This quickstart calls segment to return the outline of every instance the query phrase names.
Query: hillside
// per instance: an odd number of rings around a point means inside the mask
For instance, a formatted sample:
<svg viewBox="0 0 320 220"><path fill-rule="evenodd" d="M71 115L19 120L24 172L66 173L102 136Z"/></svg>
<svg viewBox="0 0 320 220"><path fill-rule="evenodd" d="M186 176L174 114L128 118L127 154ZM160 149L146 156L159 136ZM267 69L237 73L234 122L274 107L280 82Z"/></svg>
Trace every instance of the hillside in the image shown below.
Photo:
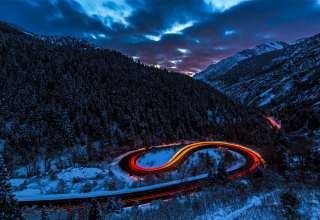
<svg viewBox="0 0 320 220"><path fill-rule="evenodd" d="M89 44L70 38L45 38L19 32L7 31L0 26L0 59L1 67L0 78L0 137L5 143L5 152L11 167L33 163L35 170L40 157L47 161L56 155L70 148L83 156L74 160L85 162L103 159L111 155L112 151L145 144L147 145L172 141L179 139L194 139L206 137L218 137L229 140L237 140L243 143L254 144L261 147L272 146L274 134L263 118L254 111L243 107L205 84L183 75L143 65L117 52L94 47Z"/></svg>
<svg viewBox="0 0 320 220"><path fill-rule="evenodd" d="M226 58L215 64L210 65L204 70L196 74L194 77L196 79L208 82L210 83L210 79L214 76L215 77L222 75L233 68L234 66L238 65L240 61L246 60L250 58L273 51L282 49L288 46L288 44L284 42L272 42L264 44L259 45L253 48L244 50L232 56Z"/></svg>
<svg viewBox="0 0 320 220"><path fill-rule="evenodd" d="M316 35L299 41L282 49L273 51L249 58L239 62L230 69L220 74L212 74L203 80L224 93L248 106L260 108L277 115L282 121L287 131L294 131L304 127L313 130L320 127L320 35Z"/></svg>

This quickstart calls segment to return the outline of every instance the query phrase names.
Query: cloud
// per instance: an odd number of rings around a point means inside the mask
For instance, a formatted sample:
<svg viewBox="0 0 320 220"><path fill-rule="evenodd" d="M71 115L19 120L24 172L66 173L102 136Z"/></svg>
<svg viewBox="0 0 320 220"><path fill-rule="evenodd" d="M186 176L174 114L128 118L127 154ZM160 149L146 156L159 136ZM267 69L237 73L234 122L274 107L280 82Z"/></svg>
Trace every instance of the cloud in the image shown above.
<svg viewBox="0 0 320 220"><path fill-rule="evenodd" d="M234 30L225 30L224 35L227 36L233 35L237 32Z"/></svg>
<svg viewBox="0 0 320 220"><path fill-rule="evenodd" d="M215 12L217 10L222 12L227 10L237 5L250 0L204 0L205 3L212 7L212 8Z"/></svg>
<svg viewBox="0 0 320 220"><path fill-rule="evenodd" d="M176 60L170 60L169 62L176 65L177 64L182 62L182 59L178 59Z"/></svg>
<svg viewBox="0 0 320 220"><path fill-rule="evenodd" d="M189 21L186 23L177 23L177 22L172 25L167 29L159 32L161 33L157 35L152 35L148 34L144 35L147 39L154 41L160 41L164 35L171 34L179 34L179 35L183 34L183 30L188 29L186 28L192 27L194 23L197 23L194 21Z"/></svg>
<svg viewBox="0 0 320 220"><path fill-rule="evenodd" d="M190 52L190 50L183 48L177 48L177 51L183 54L191 53Z"/></svg>
<svg viewBox="0 0 320 220"><path fill-rule="evenodd" d="M105 34L101 33L97 35L99 36L97 37L106 38L107 36Z"/></svg>
<svg viewBox="0 0 320 220"><path fill-rule="evenodd" d="M188 22L183 24L179 23L175 23L168 29L164 31L164 34L182 34L182 31L187 28L191 27L197 22L193 21L188 21Z"/></svg>
<svg viewBox="0 0 320 220"><path fill-rule="evenodd" d="M97 0L93 1L89 0L76 0L76 2L80 4L82 6L85 13L90 16L95 16L99 18L105 25L111 28L112 28L113 24L116 23L123 25L127 27L130 25L127 19L132 13L133 9L124 1L126 0Z"/></svg>
<svg viewBox="0 0 320 220"><path fill-rule="evenodd" d="M52 0L48 1L42 0L11 0L1 2L0 7L0 19L17 25L27 30L38 34L53 35L66 35L78 37L83 37L85 33L91 33L95 35L101 33L108 35L108 28L96 17L91 17L85 13L77 2L70 0Z"/></svg>
<svg viewBox="0 0 320 220"><path fill-rule="evenodd" d="M148 39L154 41L160 41L162 36L160 35L158 36L146 34L147 35L143 35Z"/></svg>

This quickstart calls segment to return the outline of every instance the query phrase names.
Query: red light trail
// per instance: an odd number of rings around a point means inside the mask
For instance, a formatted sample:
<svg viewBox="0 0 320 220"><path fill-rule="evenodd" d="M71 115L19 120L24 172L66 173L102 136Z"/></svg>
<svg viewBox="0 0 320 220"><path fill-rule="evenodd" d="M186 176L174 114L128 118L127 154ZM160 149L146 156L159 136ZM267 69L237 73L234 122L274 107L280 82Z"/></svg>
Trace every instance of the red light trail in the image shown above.
<svg viewBox="0 0 320 220"><path fill-rule="evenodd" d="M129 152L122 157L119 162L119 165L122 169L135 177L144 176L150 174L169 172L176 169L189 155L198 150L214 148L222 148L239 153L246 158L246 163L241 167L226 173L229 180L234 180L252 173L256 172L259 167L264 167L265 162L258 152L241 145L219 141L207 141L189 144L180 149L168 162L159 167L153 168L148 168L137 165L138 158L152 149L159 148L168 148L173 146L171 145L161 146L150 148L144 148ZM32 207L33 205L52 207L59 207L62 209L68 209L71 207L83 206L83 204L97 201L102 203L106 202L111 198L121 199L124 206L128 207L137 203L140 204L145 204L156 199L167 199L180 194L193 192L201 189L201 187L207 184L211 181L207 176L196 179L176 182L177 183L160 185L153 188L148 188L121 193L110 195L100 195L100 196L69 198L65 197L60 199L46 199L27 201L29 200L21 201L23 200L18 201L21 207L26 206Z"/></svg>

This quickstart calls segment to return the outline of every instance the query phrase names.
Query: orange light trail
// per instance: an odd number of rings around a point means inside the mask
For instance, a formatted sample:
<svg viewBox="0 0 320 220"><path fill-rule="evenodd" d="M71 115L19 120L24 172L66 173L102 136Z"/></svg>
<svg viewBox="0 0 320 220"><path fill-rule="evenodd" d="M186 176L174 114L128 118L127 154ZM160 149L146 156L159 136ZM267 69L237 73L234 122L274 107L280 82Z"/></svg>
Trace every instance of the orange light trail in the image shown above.
<svg viewBox="0 0 320 220"><path fill-rule="evenodd" d="M129 152L119 160L120 167L134 177L144 176L144 175L157 173L168 172L173 170L184 161L185 158L194 152L202 149L215 148L222 148L239 153L246 158L246 164L238 169L228 172L227 173L229 180L233 180L255 172L260 167L264 166L265 162L260 154L249 148L236 144L220 141L206 141L189 144L177 151L171 159L166 163L159 167L153 168L148 168L137 165L138 158L147 152L152 148L144 148ZM26 201L19 201L20 206L27 206L32 207L35 205L51 207L48 210L61 209L70 210L77 207L79 208L88 207L86 203L96 201L105 202L110 197L115 197L122 200L124 207L130 207L136 203L143 204L148 203L152 200L157 199L167 199L182 193L190 193L199 190L204 184L208 184L208 178L206 177L200 179L182 182L177 184L163 186L152 189L142 191L122 193L122 194L110 196L103 196L87 198L68 198L52 200ZM178 143L171 145L153 147L156 148L161 148L179 145Z"/></svg>
<svg viewBox="0 0 320 220"><path fill-rule="evenodd" d="M245 175L253 172L260 166L264 166L265 162L261 156L256 152L248 148L241 145L226 142L218 141L209 141L205 142L200 142L194 143L187 145L179 150L168 162L158 167L152 168L143 167L137 164L137 159L147 152L146 147L132 152L132 158L129 154L128 165L128 170L125 170L132 175L138 176L142 176L153 173L161 173L171 171L175 169L178 165L182 163L185 158L189 155L194 152L202 149L213 148L224 148L228 150L235 151L245 156L249 161L251 165L247 169L239 170L239 172L229 176L230 179L234 179Z"/></svg>

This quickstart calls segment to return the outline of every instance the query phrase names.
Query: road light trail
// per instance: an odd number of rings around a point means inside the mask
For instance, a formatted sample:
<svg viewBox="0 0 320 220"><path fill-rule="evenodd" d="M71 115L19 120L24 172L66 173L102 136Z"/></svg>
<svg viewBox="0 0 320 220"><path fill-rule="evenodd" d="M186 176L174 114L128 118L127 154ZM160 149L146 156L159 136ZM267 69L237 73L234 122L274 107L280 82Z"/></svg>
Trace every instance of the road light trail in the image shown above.
<svg viewBox="0 0 320 220"><path fill-rule="evenodd" d="M236 152L242 155L246 158L246 165L234 171L230 172L229 179L234 179L255 171L261 166L262 168L265 164L265 162L261 156L256 152L248 148L241 145L226 142L218 141L209 141L205 142L200 142L194 143L187 145L179 150L168 162L158 167L152 168L143 167L137 164L138 159L147 152L148 152L148 148L143 148L132 152L120 160L119 164L122 169L127 172L131 175L136 176L144 176L150 174L157 174L167 172L174 170L191 154L196 151L213 148L222 148Z"/></svg>
<svg viewBox="0 0 320 220"><path fill-rule="evenodd" d="M273 129L274 129L278 131L281 129L281 123L272 117L270 116L264 116L264 117Z"/></svg>
<svg viewBox="0 0 320 220"><path fill-rule="evenodd" d="M80 207L87 203L96 202L106 203L111 198L121 199L123 205L127 207L136 204L145 204L157 199L167 199L181 194L182 193L189 193L199 190L204 186L213 181L206 175L202 177L184 181L180 181L156 186L156 187L145 189L141 188L130 192L121 193L110 195L91 196L72 198L65 197L54 199L24 200L18 200L20 206L22 207L26 206L33 207L34 205L52 207L50 208L57 207L62 209L66 209L72 207ZM237 144L219 141L208 141L189 144L182 148L166 163L159 167L153 168L148 168L137 165L137 161L141 155L151 150L148 148L144 148L129 152L122 157L119 162L120 167L131 175L140 176L144 176L150 174L156 174L165 172L169 172L176 169L189 155L198 150L213 148L223 148L240 154L246 158L246 163L241 167L231 171L227 172L229 180L234 180L255 172L260 167L264 166L265 162L259 154L251 149ZM161 148L170 147L170 145L165 146L160 146L155 148Z"/></svg>

